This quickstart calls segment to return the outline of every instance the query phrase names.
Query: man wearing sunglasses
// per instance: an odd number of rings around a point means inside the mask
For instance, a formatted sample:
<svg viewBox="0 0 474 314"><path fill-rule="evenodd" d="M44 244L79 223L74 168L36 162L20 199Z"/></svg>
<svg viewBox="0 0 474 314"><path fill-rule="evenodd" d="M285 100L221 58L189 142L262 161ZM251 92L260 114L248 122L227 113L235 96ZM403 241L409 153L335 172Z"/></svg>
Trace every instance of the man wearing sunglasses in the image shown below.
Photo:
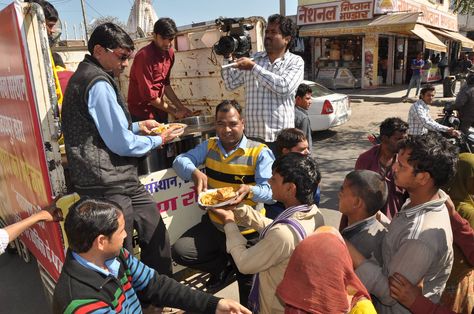
<svg viewBox="0 0 474 314"><path fill-rule="evenodd" d="M159 136L149 136L151 129L160 125L154 120L146 120L132 123L127 107L114 80L128 65L128 60L134 49L133 41L123 29L112 23L105 23L97 27L91 35L88 44L90 55L86 55L69 81L63 102L62 122L68 162L73 189L82 196L103 197L119 204L124 214L127 232L130 236L125 239L124 245L128 250L132 250L132 237L134 224L138 232L142 261L162 274L172 275L170 246L168 234L160 215L156 210L156 205L151 196L139 182L137 171L138 158L180 135L167 130Z"/></svg>
<svg viewBox="0 0 474 314"><path fill-rule="evenodd" d="M175 58L172 46L177 30L175 23L171 18L160 18L154 25L153 39L151 43L138 51L134 59L130 72L128 95L127 101L132 117L133 122L145 119L154 119L160 122L168 122L168 113L179 119L191 115L192 112L181 103L170 85L170 73L174 63ZM170 103L164 101L164 94L170 101Z"/></svg>

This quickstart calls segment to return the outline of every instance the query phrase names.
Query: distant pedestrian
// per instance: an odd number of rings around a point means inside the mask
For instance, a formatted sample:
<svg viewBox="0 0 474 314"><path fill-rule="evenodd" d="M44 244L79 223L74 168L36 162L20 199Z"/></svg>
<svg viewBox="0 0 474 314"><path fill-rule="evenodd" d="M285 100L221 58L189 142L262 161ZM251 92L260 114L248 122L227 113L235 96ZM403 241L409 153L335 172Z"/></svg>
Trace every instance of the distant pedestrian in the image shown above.
<svg viewBox="0 0 474 314"><path fill-rule="evenodd" d="M446 55L447 54L443 52L442 54L441 52L441 58L438 64L438 67L440 71L441 77L443 80L445 76L445 70L448 65L448 59Z"/></svg>
<svg viewBox="0 0 474 314"><path fill-rule="evenodd" d="M411 68L413 72L408 86L407 92L405 96L405 97L401 100L406 101L409 96L409 95L411 88L415 87L416 86L417 88L415 96L417 96L419 92L421 85L421 69L424 67L425 63L423 59L423 54L424 53L420 52L416 55L416 58L411 61Z"/></svg>
<svg viewBox="0 0 474 314"><path fill-rule="evenodd" d="M312 130L308 113L308 109L310 108L312 100L312 90L310 86L303 83L299 85L299 86L296 92L295 103L295 128L301 130L305 135L308 142L309 148L310 153L312 149Z"/></svg>

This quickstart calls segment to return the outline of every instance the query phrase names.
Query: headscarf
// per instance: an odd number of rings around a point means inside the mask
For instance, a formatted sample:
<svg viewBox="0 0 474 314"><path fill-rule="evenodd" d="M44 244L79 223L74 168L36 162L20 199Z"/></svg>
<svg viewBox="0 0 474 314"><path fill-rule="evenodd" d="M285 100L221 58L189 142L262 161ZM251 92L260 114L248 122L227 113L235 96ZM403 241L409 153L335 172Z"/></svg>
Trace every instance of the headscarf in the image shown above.
<svg viewBox="0 0 474 314"><path fill-rule="evenodd" d="M283 279L277 289L277 293L284 303L311 313L346 313L363 297L370 299L369 294L353 270L351 257L341 236L336 229L332 228L329 232L319 232L319 229L300 243L292 254ZM347 298L353 296L351 304Z"/></svg>
<svg viewBox="0 0 474 314"><path fill-rule="evenodd" d="M474 226L474 201L472 195L474 195L474 154L468 153L463 153L459 155L459 159L457 167L457 172L450 185L449 194L456 208L460 215L467 219L472 226Z"/></svg>
<svg viewBox="0 0 474 314"><path fill-rule="evenodd" d="M457 167L457 172L450 185L449 194L454 203L457 208L460 202L466 202L470 203L474 206L474 202L469 194L474 194L474 154L468 153L463 153L459 155L459 159Z"/></svg>

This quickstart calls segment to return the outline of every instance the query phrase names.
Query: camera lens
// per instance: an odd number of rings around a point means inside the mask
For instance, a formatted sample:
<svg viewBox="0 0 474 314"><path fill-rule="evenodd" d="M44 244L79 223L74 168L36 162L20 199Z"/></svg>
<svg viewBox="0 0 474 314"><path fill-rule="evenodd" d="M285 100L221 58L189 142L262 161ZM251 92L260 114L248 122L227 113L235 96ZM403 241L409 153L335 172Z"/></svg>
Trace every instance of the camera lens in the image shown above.
<svg viewBox="0 0 474 314"><path fill-rule="evenodd" d="M237 39L231 36L224 36L219 39L218 43L214 45L214 50L217 55L229 55L233 53L237 48L239 44Z"/></svg>

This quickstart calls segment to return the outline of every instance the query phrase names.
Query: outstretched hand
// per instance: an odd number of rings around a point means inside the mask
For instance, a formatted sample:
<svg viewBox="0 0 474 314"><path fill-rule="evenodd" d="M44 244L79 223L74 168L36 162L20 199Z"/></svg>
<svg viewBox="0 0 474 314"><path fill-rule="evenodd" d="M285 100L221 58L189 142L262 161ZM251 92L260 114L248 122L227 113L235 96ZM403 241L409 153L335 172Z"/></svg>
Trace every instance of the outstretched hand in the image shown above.
<svg viewBox="0 0 474 314"><path fill-rule="evenodd" d="M63 196L59 195L54 198L52 203L44 207L41 211L37 213L39 216L39 220L47 222L56 221L56 222L64 220L62 210L58 207L56 205L57 201Z"/></svg>
<svg viewBox="0 0 474 314"><path fill-rule="evenodd" d="M235 216L233 212L233 209L235 209L235 206L228 206L224 208L211 208L210 210L224 222L224 224L232 222L235 222Z"/></svg>
<svg viewBox="0 0 474 314"><path fill-rule="evenodd" d="M161 124L155 120L151 119L148 120L145 120L141 121L138 123L141 134L148 135L152 134L152 129L157 127Z"/></svg>
<svg viewBox="0 0 474 314"><path fill-rule="evenodd" d="M233 300L227 299L220 299L216 309L216 314L252 314L252 312L237 302Z"/></svg>
<svg viewBox="0 0 474 314"><path fill-rule="evenodd" d="M246 199L251 191L251 187L250 186L245 184L241 184L239 188L236 192L238 194L237 198L230 203L230 205L236 205L241 203L242 201Z"/></svg>

